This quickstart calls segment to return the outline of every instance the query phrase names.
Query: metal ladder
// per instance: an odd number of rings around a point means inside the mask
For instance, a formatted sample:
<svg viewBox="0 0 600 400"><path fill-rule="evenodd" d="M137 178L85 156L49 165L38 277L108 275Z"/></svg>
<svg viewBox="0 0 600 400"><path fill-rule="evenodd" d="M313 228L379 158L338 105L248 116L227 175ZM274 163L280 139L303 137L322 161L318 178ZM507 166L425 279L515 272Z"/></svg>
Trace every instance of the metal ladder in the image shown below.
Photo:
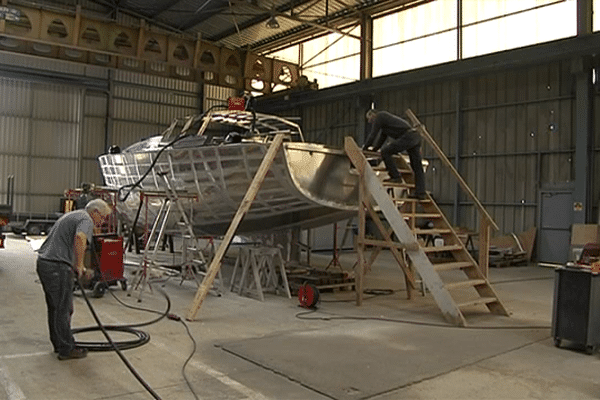
<svg viewBox="0 0 600 400"><path fill-rule="evenodd" d="M359 242L359 253L363 244L369 243L397 250L401 248L433 297L448 322L459 326L467 326L463 309L475 306L485 306L491 313L508 316L509 314L483 273L433 199L428 193L426 200L412 199L398 196L398 192L406 192L414 187L414 173L404 159L400 158L400 170L404 183L384 184L368 163L364 155L353 139L348 137L345 144L346 152L359 172L362 189L365 193L361 198L360 208L368 206L372 198L397 238L397 243L391 240L390 231L387 235L386 243L367 241ZM420 235L432 235L441 236L444 240L444 246L427 246L416 239ZM403 267L408 285L415 287L415 280L410 268ZM418 227L417 220L426 219L432 222L432 227ZM361 275L365 265L365 257L359 254L360 269L357 275ZM443 253L450 256L449 260L435 256Z"/></svg>
<svg viewBox="0 0 600 400"><path fill-rule="evenodd" d="M192 224L180 201L182 194L178 193L173 187L166 172L158 172L157 175L163 179L166 188L164 193L164 197L151 229L150 233L146 241L141 262L136 273L136 277L130 287L130 291L140 287L138 301L141 301L141 297L148 279L148 269L156 264L156 259L160 242L164 238L167 224L174 211L173 207L174 205L181 219L177 224L182 233L183 242L181 272L181 284L187 279L194 279L198 287L200 283L196 277L196 273L203 274L199 267L208 265L201 249L198 237L194 233ZM213 287L219 296L222 292L223 281L219 272L218 286Z"/></svg>

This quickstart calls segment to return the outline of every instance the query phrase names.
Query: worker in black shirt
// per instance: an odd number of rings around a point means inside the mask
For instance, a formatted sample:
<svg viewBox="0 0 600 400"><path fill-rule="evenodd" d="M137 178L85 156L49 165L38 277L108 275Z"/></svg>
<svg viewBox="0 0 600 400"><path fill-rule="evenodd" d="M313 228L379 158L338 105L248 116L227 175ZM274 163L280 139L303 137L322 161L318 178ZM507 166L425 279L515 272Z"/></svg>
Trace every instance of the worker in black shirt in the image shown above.
<svg viewBox="0 0 600 400"><path fill-rule="evenodd" d="M381 155L390 177L383 182L397 183L401 183L402 179L394 161L393 156L402 152L406 151L409 157L411 166L414 172L415 178L415 193L408 196L422 200L426 198L424 175L421 152L421 136L412 128L408 122L401 118L388 112L371 109L366 114L368 122L372 124L372 128L363 146L363 150L368 150L371 145L373 151L379 151L381 148ZM384 144L389 136L390 140L388 143Z"/></svg>

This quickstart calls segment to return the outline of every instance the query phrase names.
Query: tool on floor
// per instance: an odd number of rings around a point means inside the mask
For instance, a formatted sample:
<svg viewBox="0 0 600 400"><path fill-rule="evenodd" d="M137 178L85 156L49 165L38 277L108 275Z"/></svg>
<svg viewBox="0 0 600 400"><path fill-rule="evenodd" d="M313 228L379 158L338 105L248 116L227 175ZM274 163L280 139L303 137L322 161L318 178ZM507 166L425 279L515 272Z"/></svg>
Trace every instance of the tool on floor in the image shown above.
<svg viewBox="0 0 600 400"><path fill-rule="evenodd" d="M301 306L305 308L312 309L316 309L318 304L320 300L320 296L319 291L315 285L307 283L304 283L298 290L298 298Z"/></svg>

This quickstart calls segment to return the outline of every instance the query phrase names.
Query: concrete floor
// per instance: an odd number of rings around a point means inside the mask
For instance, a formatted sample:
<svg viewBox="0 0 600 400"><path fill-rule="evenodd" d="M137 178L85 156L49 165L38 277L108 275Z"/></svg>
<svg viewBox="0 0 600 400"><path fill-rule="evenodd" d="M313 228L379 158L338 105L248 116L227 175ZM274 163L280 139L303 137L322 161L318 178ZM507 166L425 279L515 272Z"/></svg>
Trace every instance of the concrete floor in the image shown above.
<svg viewBox="0 0 600 400"><path fill-rule="evenodd" d="M309 312L299 307L297 299L268 294L264 302L227 292L221 297L211 295L206 298L195 321L187 323L197 343L197 350L185 370L191 384L200 399L287 399L292 400L359 399L600 399L600 354L587 355L575 346L555 347L550 332L554 277L553 269L534 266L513 267L491 270L491 282L512 314L511 318L492 315L482 310L467 317L472 329L447 327L430 295L419 296L407 301L402 277L397 266L384 253L366 277L366 289L394 289L391 295L365 295L364 306L356 307L353 292L322 293L322 300L317 311ZM152 399L114 352L90 353L86 359L62 361L56 359L48 339L44 298L35 271L35 254L24 239L9 235L5 249L0 250L0 303L3 309L0 318L0 399ZM161 398L176 400L194 398L182 375L182 367L192 350L192 344L181 321L164 320L143 328L152 337L145 346L123 352L138 372ZM123 307L109 294L91 301L104 324L134 323L153 319L155 315ZM195 282L172 278L163 285L172 302L171 312L185 316L196 291ZM156 291L144 293L140 304L116 286L110 291L129 304L160 310L165 309L165 299ZM73 327L93 325L93 319L82 298L76 296ZM341 256L342 267L349 271L357 255L349 253ZM313 256L313 263L327 265L332 256ZM232 267L226 264L222 267L226 278ZM78 337L85 340L97 337L95 333Z"/></svg>

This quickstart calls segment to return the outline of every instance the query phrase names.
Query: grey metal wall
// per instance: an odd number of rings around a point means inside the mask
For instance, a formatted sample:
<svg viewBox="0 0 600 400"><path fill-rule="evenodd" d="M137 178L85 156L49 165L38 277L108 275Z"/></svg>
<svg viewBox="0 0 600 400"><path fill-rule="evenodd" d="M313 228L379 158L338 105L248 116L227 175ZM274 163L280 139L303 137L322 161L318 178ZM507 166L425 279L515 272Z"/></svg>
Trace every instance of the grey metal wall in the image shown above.
<svg viewBox="0 0 600 400"><path fill-rule="evenodd" d="M124 148L142 138L158 134L168 127L175 118L181 118L198 112L200 105L198 98L198 84L167 78L162 78L135 73L120 71L116 71L112 83L112 115L111 144Z"/></svg>
<svg viewBox="0 0 600 400"><path fill-rule="evenodd" d="M58 210L60 193L57 188L70 188L77 182L79 150L81 139L81 94L79 89L60 85L35 83L1 78L0 83L0 141L1 145L0 158L0 171L1 181L5 183L8 175L15 175L15 207L17 211L32 210L47 212ZM2 191L4 197L5 184Z"/></svg>
<svg viewBox="0 0 600 400"><path fill-rule="evenodd" d="M499 225L501 232L521 232L536 225L538 191L542 184L574 181L574 83L570 69L570 62L555 62L522 69L509 70L466 78L403 87L405 88L373 93L370 98L377 108L401 115L409 108L414 112L450 160L457 166L463 177ZM344 136L353 136L361 143L363 134L365 102L357 95L337 100L303 106L301 111L303 128L307 140L342 147ZM478 230L478 214L463 194L456 198L456 182L426 144L422 151L431 164L426 175L427 184L449 219L457 225ZM595 184L592 197L598 202L600 189ZM600 122L600 107L596 104L596 120ZM596 157L596 168L600 167L600 160Z"/></svg>
<svg viewBox="0 0 600 400"><path fill-rule="evenodd" d="M77 64L2 53L0 57L0 69L4 77L0 80L0 201L4 201L6 194L6 177L15 174L15 211L55 212L60 210L60 200L66 189L79 187L82 181L103 184L96 160L112 144L125 147L142 138L160 133L175 119L198 112L202 104L197 83L154 77L136 73L115 72L102 68L81 66Z"/></svg>

